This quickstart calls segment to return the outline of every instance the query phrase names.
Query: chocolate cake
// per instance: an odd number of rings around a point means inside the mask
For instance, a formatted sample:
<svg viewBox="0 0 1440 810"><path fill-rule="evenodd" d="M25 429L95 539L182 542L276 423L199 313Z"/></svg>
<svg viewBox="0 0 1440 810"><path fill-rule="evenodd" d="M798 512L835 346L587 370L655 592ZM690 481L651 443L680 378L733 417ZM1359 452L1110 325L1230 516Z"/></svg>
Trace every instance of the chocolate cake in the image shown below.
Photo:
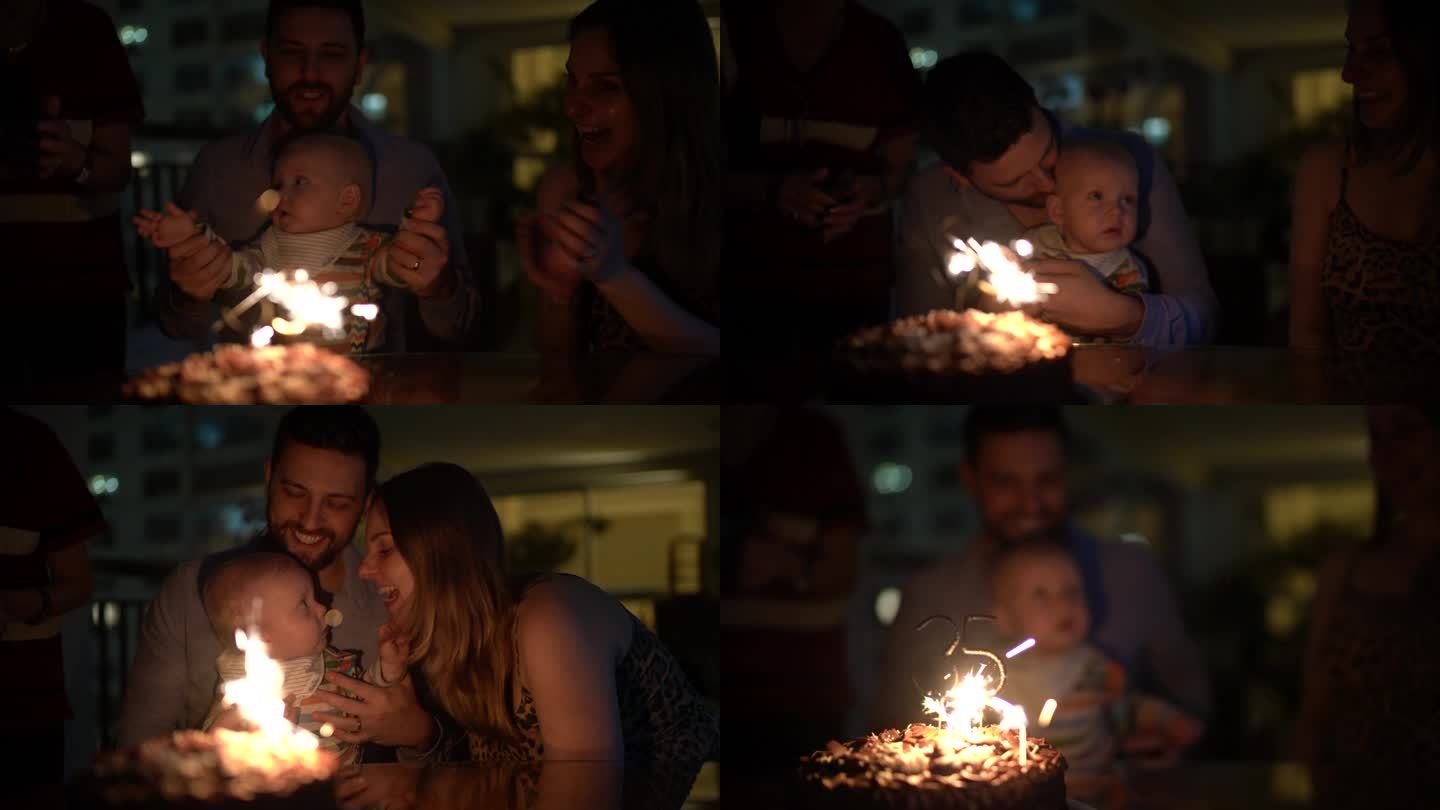
<svg viewBox="0 0 1440 810"><path fill-rule="evenodd" d="M1018 311L995 313L971 310L939 310L864 329L841 342L834 398L868 400L950 399L964 401L1070 401L1076 397L1071 362L1072 340L1055 326L1034 319Z"/></svg>
<svg viewBox="0 0 1440 810"><path fill-rule="evenodd" d="M333 778L338 764L333 754L324 750L282 753L267 747L258 734L220 729L209 732L187 730L152 739L131 748L102 753L90 771L73 782L68 792L69 806L101 809L188 808L198 810L329 810L337 807Z"/></svg>
<svg viewBox="0 0 1440 810"><path fill-rule="evenodd" d="M832 740L825 749L801 759L797 806L825 808L901 808L917 810L1066 810L1065 761L1060 753L1041 738L1027 737L1025 765L1019 764L1018 732L983 725L968 731L944 731L926 724L911 724L904 732L892 729L844 743Z"/></svg>
<svg viewBox="0 0 1440 810"><path fill-rule="evenodd" d="M257 347L229 344L220 346L210 352L193 354L180 361L147 369L124 386L123 393L127 398L201 404L269 404L340 403L358 401L369 391L370 374L349 358L309 344L301 344Z"/></svg>

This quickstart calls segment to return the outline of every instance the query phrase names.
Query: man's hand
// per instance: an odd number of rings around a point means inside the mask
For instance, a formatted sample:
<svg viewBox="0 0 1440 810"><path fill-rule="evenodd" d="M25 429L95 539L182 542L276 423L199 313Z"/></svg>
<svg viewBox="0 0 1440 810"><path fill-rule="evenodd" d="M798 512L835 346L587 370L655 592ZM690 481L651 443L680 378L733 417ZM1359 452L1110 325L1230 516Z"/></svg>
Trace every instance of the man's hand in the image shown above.
<svg viewBox="0 0 1440 810"><path fill-rule="evenodd" d="M211 239L200 231L169 248L169 275L173 283L190 298L201 301L209 301L230 277L232 252L228 245L221 241ZM193 210L185 214L198 222L198 217Z"/></svg>
<svg viewBox="0 0 1440 810"><path fill-rule="evenodd" d="M1144 316L1144 305L1139 298L1116 291L1078 261L1058 259L1036 259L1025 262L1025 269L1033 273L1037 281L1057 284L1058 291L1030 309L1064 329L1079 335L1128 339L1138 331Z"/></svg>
<svg viewBox="0 0 1440 810"><path fill-rule="evenodd" d="M328 682L360 697L355 699L326 691L318 691L306 698L302 704L328 704L348 716L333 712L314 712L315 719L333 724L335 738L351 743L373 742L388 746L420 747L429 740L434 731L433 719L418 703L411 678L407 676L398 683L388 687L380 687L334 672L329 672L324 676Z"/></svg>
<svg viewBox="0 0 1440 810"><path fill-rule="evenodd" d="M36 132L38 139L39 158L37 163L39 176L43 178L56 177L71 178L79 174L84 165L86 157L86 148L74 138L68 122L59 118L61 103L58 96L47 96L44 102L46 118L37 123Z"/></svg>
<svg viewBox="0 0 1440 810"><path fill-rule="evenodd" d="M821 189L830 169L820 169L812 173L797 173L789 175L782 181L777 197L776 205L780 213L800 224L810 226L822 224L826 213L838 205L838 201Z"/></svg>
<svg viewBox="0 0 1440 810"><path fill-rule="evenodd" d="M885 199L886 193L884 182L879 176L862 174L856 176L847 195L846 201L835 205L824 215L823 223L822 241L827 243L851 230L867 211Z"/></svg>
<svg viewBox="0 0 1440 810"><path fill-rule="evenodd" d="M452 294L459 282L449 264L449 244L445 229L437 223L443 211L443 197L438 188L428 187L420 192L390 244L391 269L419 298L445 298Z"/></svg>

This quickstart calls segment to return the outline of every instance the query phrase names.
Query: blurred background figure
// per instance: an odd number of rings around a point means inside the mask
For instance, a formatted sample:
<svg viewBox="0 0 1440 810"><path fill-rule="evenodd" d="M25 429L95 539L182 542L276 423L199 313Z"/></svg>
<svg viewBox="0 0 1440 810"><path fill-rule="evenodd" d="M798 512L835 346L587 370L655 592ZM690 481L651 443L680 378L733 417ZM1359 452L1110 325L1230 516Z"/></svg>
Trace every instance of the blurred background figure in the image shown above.
<svg viewBox="0 0 1440 810"><path fill-rule="evenodd" d="M90 603L93 580L85 542L107 530L107 523L69 453L46 424L5 406L0 409L0 512L0 733L7 739L6 756L0 756L0 783L6 786L7 800L26 808L28 802L55 803L64 781L65 744L64 723L73 716L65 687L61 624L64 613Z"/></svg>
<svg viewBox="0 0 1440 810"><path fill-rule="evenodd" d="M1434 767L1440 744L1440 634L1435 622L1440 596L1440 408L1399 406L1369 409L1370 458L1379 498L1372 541L1332 553L1321 570L1312 614L1296 739L1301 757L1309 764L1317 808L1350 808L1411 805L1420 796L1440 796L1440 777Z"/></svg>
<svg viewBox="0 0 1440 810"><path fill-rule="evenodd" d="M859 541L866 527L863 491L842 432L824 412L802 407L743 406L727 408L723 418L724 492L727 523L722 544L722 659L725 663L722 701L727 738L740 742L727 746L726 762L734 766L782 766L842 733L853 695L846 643L850 598L855 585Z"/></svg>
<svg viewBox="0 0 1440 810"><path fill-rule="evenodd" d="M7 270L0 278L0 292L11 303L0 338L18 362L21 383L98 377L118 380L124 370L128 296L131 285L124 263L121 227L122 192L131 182L131 133L145 115L138 84L109 15L99 7L79 0L10 0L0 10L0 162L0 241L7 246Z"/></svg>

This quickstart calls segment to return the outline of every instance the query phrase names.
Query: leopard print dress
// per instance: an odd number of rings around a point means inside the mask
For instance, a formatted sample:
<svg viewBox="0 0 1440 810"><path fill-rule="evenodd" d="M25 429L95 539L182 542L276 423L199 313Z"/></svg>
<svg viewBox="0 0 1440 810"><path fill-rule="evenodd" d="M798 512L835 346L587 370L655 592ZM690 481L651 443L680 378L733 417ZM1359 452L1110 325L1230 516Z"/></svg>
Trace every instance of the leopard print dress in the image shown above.
<svg viewBox="0 0 1440 810"><path fill-rule="evenodd" d="M681 806L704 761L719 759L720 733L719 718L693 686L676 660L641 621L631 613L632 633L631 643L616 668L616 686L625 752L626 791L643 788L657 806ZM545 754L532 693L521 683L514 715L520 739L501 740L464 731L447 718L441 718L444 729L435 759L444 762L483 762L516 766L522 794L536 789L539 763ZM637 771L649 775L644 780L631 778ZM650 806L648 799L636 806Z"/></svg>
<svg viewBox="0 0 1440 810"><path fill-rule="evenodd" d="M1320 282L1329 310L1336 347L1344 352L1391 358L1418 357L1440 357L1440 264L1440 232L1418 243L1397 241L1376 234L1361 222L1346 200L1348 167L1342 167L1340 201L1330 215Z"/></svg>
<svg viewBox="0 0 1440 810"><path fill-rule="evenodd" d="M1440 673L1440 635L1435 618L1436 601L1433 584L1439 572L1432 563L1429 576L1423 576L1411 595L1385 596L1358 591L1347 579L1320 642L1316 675L1323 683L1323 726L1316 735L1316 753L1311 769L1317 808L1411 807L1415 796L1440 797ZM1355 568L1353 557L1347 571Z"/></svg>

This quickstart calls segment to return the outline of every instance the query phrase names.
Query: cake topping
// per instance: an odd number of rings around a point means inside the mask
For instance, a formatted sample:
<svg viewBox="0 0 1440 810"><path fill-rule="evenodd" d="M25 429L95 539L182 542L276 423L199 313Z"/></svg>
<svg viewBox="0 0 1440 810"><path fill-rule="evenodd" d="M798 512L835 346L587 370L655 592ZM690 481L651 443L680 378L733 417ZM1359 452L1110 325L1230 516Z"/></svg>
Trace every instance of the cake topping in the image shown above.
<svg viewBox="0 0 1440 810"><path fill-rule="evenodd" d="M1054 325L1038 321L1019 311L991 313L969 309L964 311L938 310L862 330L846 340L843 345L851 352L882 353L909 370L977 374L993 371L1009 373L1035 363L1063 358L1072 344L1068 336ZM871 360L883 359L872 355Z"/></svg>

